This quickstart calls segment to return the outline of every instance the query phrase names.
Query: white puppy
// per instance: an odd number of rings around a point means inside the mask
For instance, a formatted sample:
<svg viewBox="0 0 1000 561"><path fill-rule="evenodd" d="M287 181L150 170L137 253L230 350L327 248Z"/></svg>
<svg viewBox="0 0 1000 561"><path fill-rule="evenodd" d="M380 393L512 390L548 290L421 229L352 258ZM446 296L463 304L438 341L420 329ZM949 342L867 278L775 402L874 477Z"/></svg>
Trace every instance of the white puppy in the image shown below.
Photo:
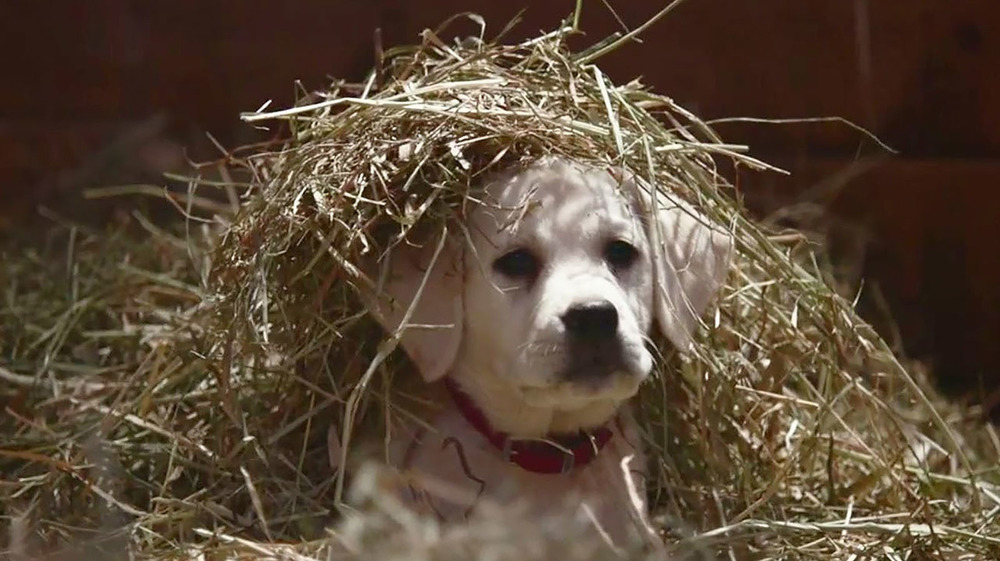
<svg viewBox="0 0 1000 561"><path fill-rule="evenodd" d="M616 543L650 536L644 499L642 446L639 432L625 404L653 369L648 337L654 323L679 350L688 351L698 319L726 278L731 250L730 237L707 226L691 208L643 186L627 173L546 157L528 166L511 170L487 183L480 204L472 205L462 233L452 236L435 261L436 241L394 249L380 271L386 297L370 303L386 330L396 332L419 289L420 297L401 335L401 345L427 382L439 382L442 411L425 428L395 428L390 461L398 467L448 483L457 492L448 501L411 489L411 494L450 521L465 516L479 499L527 501L538 512L565 505L564 498L578 497L601 529Z"/></svg>

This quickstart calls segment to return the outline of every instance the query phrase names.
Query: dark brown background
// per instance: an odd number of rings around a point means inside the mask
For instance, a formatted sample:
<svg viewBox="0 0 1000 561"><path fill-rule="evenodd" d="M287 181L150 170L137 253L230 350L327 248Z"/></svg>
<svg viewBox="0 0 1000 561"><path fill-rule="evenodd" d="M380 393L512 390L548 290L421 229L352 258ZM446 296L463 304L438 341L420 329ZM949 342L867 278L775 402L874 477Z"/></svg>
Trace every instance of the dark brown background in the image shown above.
<svg viewBox="0 0 1000 561"><path fill-rule="evenodd" d="M831 210L823 227L833 227L842 254L862 267L873 296L878 288L891 305L910 353L931 359L946 386L1000 388L994 366L1000 356L1000 259L995 248L1000 226L995 216L1000 196L1000 3L989 0L690 0L633 45L604 59L601 66L620 82L636 76L707 118L738 116L773 118L843 116L872 130L900 152L889 158L852 128L836 124L719 126L729 141L749 144L757 155L791 169L792 177L740 174L739 183L751 205L762 214L793 202L825 205ZM84 187L138 181L159 181L160 171L183 167L183 148L196 160L215 156L204 130L229 147L259 138L237 115L272 98L277 106L291 103L296 79L309 88L324 86L328 76L361 79L373 60L373 29L382 28L385 45L415 41L420 31L463 9L483 14L495 33L523 7L526 15L516 37L552 28L572 9L572 1L398 0L196 1L52 0L45 2L6 2L0 10L0 51L3 55L0 95L0 226L34 212L39 201L66 202ZM585 0L583 25L594 41L620 26L601 1ZM662 2L612 0L623 25L635 27L663 6ZM865 238L864 253L851 243Z"/></svg>

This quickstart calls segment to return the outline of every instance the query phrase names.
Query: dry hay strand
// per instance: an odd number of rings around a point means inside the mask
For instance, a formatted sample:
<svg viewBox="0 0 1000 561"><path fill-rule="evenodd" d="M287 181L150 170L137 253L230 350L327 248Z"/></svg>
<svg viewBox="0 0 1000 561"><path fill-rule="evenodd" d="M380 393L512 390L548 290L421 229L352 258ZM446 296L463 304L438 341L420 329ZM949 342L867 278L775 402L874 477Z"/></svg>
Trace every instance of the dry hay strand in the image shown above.
<svg viewBox="0 0 1000 561"><path fill-rule="evenodd" d="M419 423L419 401L408 386L407 362L365 313L358 296L378 283L362 273L361 260L413 239L457 230L484 176L497 169L552 153L599 164L625 166L669 196L681 197L734 235L737 253L729 280L698 337L698 353L684 358L662 344L658 371L636 400L652 458L650 496L654 516L678 555L705 550L734 559L906 558L908 551L932 560L999 556L1000 443L994 431L937 399L918 372L907 372L846 300L827 287L810 247L764 230L747 219L735 191L716 170L719 157L756 169L771 169L722 139L694 115L636 82L616 86L593 62L621 43L612 39L578 53L566 47L574 26L569 25L516 45L475 37L449 43L427 30L420 45L384 51L365 84L336 83L286 110L244 115L250 123L278 122L287 131L284 142L226 156L233 175L216 182L192 178L192 188L238 187L243 194L238 213L228 217L192 195L183 206L189 220L168 230L145 224L149 234L141 238L69 228L59 235L69 242L56 258L9 244L4 253L2 398L6 406L0 464L3 515L16 530L6 546L29 551L34 543L75 543L93 531L116 529L102 542L142 557L321 558L344 539L324 533L344 495L344 474L329 470L325 447L327 426L339 427L348 450L357 431L380 427L391 414ZM385 528L384 512L350 518L365 528ZM482 553L503 541L483 528ZM417 540L438 543L441 529L417 534ZM360 558L377 550L357 545Z"/></svg>

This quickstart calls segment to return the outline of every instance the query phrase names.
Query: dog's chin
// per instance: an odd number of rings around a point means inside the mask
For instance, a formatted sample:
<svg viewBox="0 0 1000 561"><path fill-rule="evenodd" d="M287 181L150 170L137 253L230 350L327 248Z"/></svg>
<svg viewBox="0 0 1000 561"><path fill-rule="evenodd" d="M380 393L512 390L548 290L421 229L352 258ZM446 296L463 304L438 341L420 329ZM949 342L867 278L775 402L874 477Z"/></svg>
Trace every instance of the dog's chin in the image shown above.
<svg viewBox="0 0 1000 561"><path fill-rule="evenodd" d="M567 380L544 386L522 386L521 390L525 404L534 407L562 410L573 410L580 409L599 402L625 402L636 394L642 381L646 377L628 373L614 373L598 381L592 380L573 381Z"/></svg>

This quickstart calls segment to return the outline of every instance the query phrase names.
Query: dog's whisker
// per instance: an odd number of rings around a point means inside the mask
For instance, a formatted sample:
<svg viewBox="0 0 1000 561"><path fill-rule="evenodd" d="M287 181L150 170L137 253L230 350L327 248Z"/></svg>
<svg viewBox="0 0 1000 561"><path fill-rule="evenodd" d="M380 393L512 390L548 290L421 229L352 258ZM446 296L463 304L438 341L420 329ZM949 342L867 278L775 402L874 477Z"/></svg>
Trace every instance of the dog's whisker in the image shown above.
<svg viewBox="0 0 1000 561"><path fill-rule="evenodd" d="M539 356L544 357L561 354L563 353L563 345L557 342L539 341L532 341L521 344L518 348L518 352L523 359L527 358L528 354L535 356Z"/></svg>

